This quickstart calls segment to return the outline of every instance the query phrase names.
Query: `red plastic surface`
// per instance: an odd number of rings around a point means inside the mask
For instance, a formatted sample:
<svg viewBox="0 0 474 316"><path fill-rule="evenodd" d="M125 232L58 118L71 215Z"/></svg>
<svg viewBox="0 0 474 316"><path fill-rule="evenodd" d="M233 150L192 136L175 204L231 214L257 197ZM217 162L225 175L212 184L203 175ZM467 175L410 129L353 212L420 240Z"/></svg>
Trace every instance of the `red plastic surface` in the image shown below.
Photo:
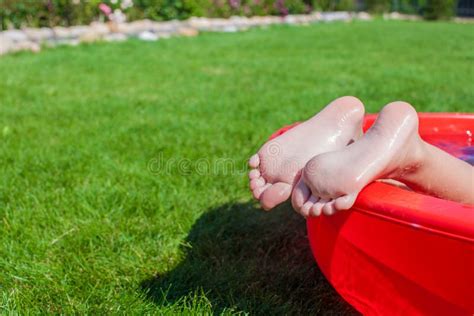
<svg viewBox="0 0 474 316"><path fill-rule="evenodd" d="M318 264L327 278L342 297L364 315L474 315L474 207L412 192L383 183L372 183L361 192L353 209L332 215L309 218L307 222L308 234L312 250ZM438 145L451 142L471 145L471 137L474 130L474 114L420 114L420 135L427 141ZM374 122L376 115L367 115L365 123L365 130Z"/></svg>

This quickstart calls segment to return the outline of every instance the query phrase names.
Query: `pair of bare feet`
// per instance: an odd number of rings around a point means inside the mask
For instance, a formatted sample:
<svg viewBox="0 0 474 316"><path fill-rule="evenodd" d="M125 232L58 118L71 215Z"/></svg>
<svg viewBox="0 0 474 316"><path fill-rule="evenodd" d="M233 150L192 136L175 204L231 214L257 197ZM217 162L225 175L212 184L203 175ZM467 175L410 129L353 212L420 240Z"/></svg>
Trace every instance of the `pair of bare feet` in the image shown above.
<svg viewBox="0 0 474 316"><path fill-rule="evenodd" d="M250 188L264 209L268 210L291 198L294 209L304 216L318 216L322 213L329 215L337 211L351 208L361 190L372 181L379 179L393 179L404 183L413 189L447 199L473 204L474 167L424 142L418 134L418 116L412 106L404 102L393 102L383 108L373 126L363 136L362 127L364 115L364 107L361 101L354 97L343 97L335 100L313 117L263 145L259 152L250 158Z"/></svg>

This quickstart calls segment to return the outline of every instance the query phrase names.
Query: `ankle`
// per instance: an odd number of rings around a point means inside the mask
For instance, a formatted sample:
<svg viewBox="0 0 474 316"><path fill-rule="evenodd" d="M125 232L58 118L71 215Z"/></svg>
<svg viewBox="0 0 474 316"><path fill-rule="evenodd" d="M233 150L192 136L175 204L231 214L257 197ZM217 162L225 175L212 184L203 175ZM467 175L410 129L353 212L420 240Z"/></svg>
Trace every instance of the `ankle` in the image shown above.
<svg viewBox="0 0 474 316"><path fill-rule="evenodd" d="M430 145L421 139L422 138L417 137L414 141L409 151L408 152L404 163L400 169L397 175L394 179L403 182L410 182L410 179L420 171L425 166L427 158L430 153Z"/></svg>

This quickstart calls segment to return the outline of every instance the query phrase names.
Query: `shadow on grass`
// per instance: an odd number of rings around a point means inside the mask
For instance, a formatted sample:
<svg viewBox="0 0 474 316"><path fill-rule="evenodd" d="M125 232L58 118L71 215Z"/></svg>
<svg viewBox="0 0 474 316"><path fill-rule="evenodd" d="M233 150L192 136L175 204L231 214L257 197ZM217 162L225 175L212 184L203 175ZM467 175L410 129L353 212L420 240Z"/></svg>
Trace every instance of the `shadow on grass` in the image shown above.
<svg viewBox="0 0 474 316"><path fill-rule="evenodd" d="M333 289L318 268L312 256L306 234L305 221L286 205L267 213L255 208L253 203L237 203L224 205L206 212L196 221L184 243L185 259L171 271L163 275L156 275L142 282L141 289L149 299L159 305L174 304L186 297L192 298L194 294L204 292L215 313L230 309L257 314L273 315L278 314L357 314Z"/></svg>

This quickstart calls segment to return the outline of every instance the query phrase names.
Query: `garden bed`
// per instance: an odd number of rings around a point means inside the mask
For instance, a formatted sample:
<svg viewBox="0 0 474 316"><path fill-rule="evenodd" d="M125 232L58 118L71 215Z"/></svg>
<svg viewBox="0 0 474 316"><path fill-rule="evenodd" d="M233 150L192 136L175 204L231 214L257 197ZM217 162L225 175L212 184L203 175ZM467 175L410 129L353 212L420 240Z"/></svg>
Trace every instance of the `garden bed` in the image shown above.
<svg viewBox="0 0 474 316"><path fill-rule="evenodd" d="M40 51L43 45L54 46L63 44L70 45L76 45L82 42L107 41L122 41L128 38L136 38L147 41L154 41L175 36L195 36L202 32L236 32L255 27L263 27L277 24L298 25L322 22L361 20L370 20L371 16L364 12L355 13L347 12L316 12L306 15L288 15L283 17L273 16L258 16L250 17L236 16L226 19L196 17L181 21L177 20L162 22L147 20L134 21L129 23L103 22L94 22L86 26L82 26L43 28L26 28L19 30L9 30L0 32L0 55L21 50Z"/></svg>

